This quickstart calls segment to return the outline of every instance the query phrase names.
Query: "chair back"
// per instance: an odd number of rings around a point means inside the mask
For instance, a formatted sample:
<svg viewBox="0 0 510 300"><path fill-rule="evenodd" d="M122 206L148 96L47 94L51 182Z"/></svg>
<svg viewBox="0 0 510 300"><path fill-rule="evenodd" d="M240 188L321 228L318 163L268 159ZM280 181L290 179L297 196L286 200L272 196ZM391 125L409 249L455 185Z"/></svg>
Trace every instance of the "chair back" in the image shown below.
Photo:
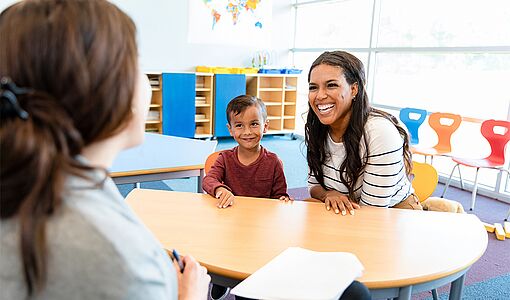
<svg viewBox="0 0 510 300"><path fill-rule="evenodd" d="M438 137L438 143L433 147L437 150L443 152L451 152L451 137L454 132L458 129L462 121L462 117L457 114L445 113L435 112L431 114L430 113L428 122L430 126L436 133ZM450 125L441 123L442 120L451 120L452 122Z"/></svg>
<svg viewBox="0 0 510 300"><path fill-rule="evenodd" d="M421 163L413 161L413 168L412 173L414 176L412 180L412 185L415 191L414 193L418 198L420 202L422 202L431 196L435 190L438 182L438 174L436 170L432 165L425 163Z"/></svg>
<svg viewBox="0 0 510 300"><path fill-rule="evenodd" d="M419 144L418 130L424 121L427 115L427 111L422 109L412 108L407 107L400 110L399 117L404 124L407 128L410 135L410 140L411 144ZM417 114L419 118L411 118L411 114L415 115Z"/></svg>
<svg viewBox="0 0 510 300"><path fill-rule="evenodd" d="M207 174L209 170L210 170L212 166L215 162L219 155L222 151L218 151L211 153L207 158L204 167L205 174Z"/></svg>
<svg viewBox="0 0 510 300"><path fill-rule="evenodd" d="M486 159L495 163L503 165L505 161L505 147L510 139L510 122L502 120L494 120L490 119L483 122L481 126L481 134L486 138L490 145L491 149L491 154ZM494 132L494 127L502 127L506 129L505 133L501 134Z"/></svg>

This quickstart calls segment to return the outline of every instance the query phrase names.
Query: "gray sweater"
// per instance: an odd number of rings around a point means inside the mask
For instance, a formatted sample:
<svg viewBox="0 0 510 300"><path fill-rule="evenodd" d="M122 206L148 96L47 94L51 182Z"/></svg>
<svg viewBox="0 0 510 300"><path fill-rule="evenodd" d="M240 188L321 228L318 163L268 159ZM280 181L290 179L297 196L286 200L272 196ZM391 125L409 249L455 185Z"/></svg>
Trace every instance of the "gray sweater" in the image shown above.
<svg viewBox="0 0 510 300"><path fill-rule="evenodd" d="M91 182L78 177L68 177L63 206L47 223L46 231L48 254L47 263L48 267L47 282L43 291L34 299L177 299L177 283L176 274L170 260L161 245L138 219L125 203L112 180L108 177L102 187L94 187ZM19 227L16 218L0 221L0 298L9 300L26 299L26 291L19 248ZM93 172L94 179L100 181L103 176L100 172Z"/></svg>

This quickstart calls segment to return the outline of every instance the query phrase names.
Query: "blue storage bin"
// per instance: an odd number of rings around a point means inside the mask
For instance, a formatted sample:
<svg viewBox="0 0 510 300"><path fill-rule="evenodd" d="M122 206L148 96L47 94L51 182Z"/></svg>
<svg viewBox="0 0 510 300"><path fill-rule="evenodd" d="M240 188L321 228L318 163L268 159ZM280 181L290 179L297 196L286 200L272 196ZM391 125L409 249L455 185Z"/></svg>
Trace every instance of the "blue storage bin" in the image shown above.
<svg viewBox="0 0 510 300"><path fill-rule="evenodd" d="M267 74L282 74L282 69L259 69L258 73Z"/></svg>
<svg viewBox="0 0 510 300"><path fill-rule="evenodd" d="M282 69L282 74L301 74L302 70L298 69Z"/></svg>

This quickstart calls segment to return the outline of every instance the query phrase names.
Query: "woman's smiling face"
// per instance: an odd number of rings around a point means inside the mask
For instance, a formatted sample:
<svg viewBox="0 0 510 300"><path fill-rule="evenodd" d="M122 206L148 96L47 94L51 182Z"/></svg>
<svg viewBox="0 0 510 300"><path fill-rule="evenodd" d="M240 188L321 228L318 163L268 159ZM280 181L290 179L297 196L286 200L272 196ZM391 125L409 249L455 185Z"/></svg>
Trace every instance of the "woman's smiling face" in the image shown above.
<svg viewBox="0 0 510 300"><path fill-rule="evenodd" d="M350 118L352 102L357 93L357 84L350 85L345 78L342 68L325 64L321 64L312 69L310 74L309 87L309 102L310 106L319 119L321 123L332 127L341 126L341 124L345 124L346 118Z"/></svg>

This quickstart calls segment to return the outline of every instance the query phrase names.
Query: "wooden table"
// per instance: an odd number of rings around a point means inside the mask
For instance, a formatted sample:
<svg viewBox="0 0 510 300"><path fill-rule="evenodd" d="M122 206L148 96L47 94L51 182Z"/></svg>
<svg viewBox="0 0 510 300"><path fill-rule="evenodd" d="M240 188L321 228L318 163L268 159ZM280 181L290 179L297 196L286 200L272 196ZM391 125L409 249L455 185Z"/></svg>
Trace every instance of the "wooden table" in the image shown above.
<svg viewBox="0 0 510 300"><path fill-rule="evenodd" d="M412 293L429 290L453 282L449 299L461 299L464 276L471 265L481 257L487 246L487 234L482 224L475 215L361 207L354 216L341 216L325 210L324 204L296 201L292 204L268 199L236 197L235 205L227 209L218 209L215 205L217 200L208 195L202 194L136 189L128 195L127 202L167 249L175 248L185 254L191 254L212 273L213 282L233 286L254 272L288 247L296 246L318 251L341 251L354 253L364 265L366 271L359 280L369 287L374 298L389 298L410 299Z"/></svg>
<svg viewBox="0 0 510 300"><path fill-rule="evenodd" d="M197 191L202 192L202 180L204 176L204 164L208 155L215 151L217 141L205 141L164 135L151 133L145 133L145 138L144 143L139 146L123 151L118 155L112 166L110 175L116 184L135 183L138 188L141 182L190 177L197 177Z"/></svg>

